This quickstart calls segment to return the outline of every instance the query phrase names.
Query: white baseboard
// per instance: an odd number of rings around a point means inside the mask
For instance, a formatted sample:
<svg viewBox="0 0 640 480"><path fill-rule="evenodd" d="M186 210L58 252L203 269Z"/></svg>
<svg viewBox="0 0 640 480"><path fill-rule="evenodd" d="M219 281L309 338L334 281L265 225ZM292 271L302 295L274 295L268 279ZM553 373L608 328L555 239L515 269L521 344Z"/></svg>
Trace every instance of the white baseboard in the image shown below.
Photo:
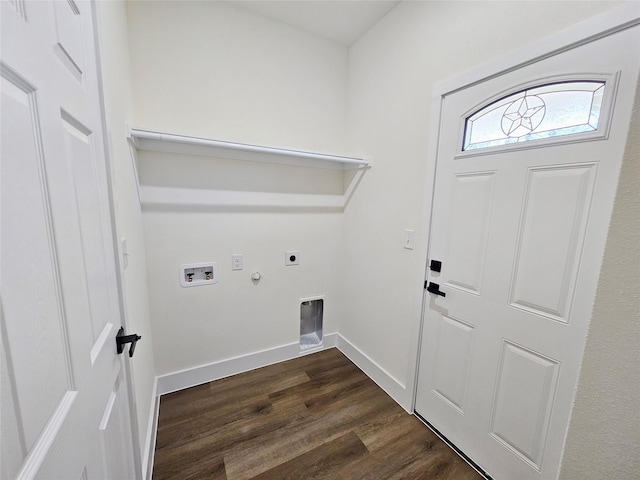
<svg viewBox="0 0 640 480"><path fill-rule="evenodd" d="M413 413L411 409L411 399L405 386L403 385L376 363L347 339L341 335L337 333L337 348L346 356L405 410L409 413Z"/></svg>
<svg viewBox="0 0 640 480"><path fill-rule="evenodd" d="M156 377L156 394L159 396L230 376L302 356L326 349L336 347L398 403L409 412L411 401L407 397L407 388L398 381L359 349L345 337L337 333L324 335L322 346L301 351L297 342L240 356Z"/></svg>
<svg viewBox="0 0 640 480"><path fill-rule="evenodd" d="M336 346L337 334L328 334L323 337L322 345L316 348L311 348L301 351L299 343L293 343L224 360L164 375L157 377L157 395L162 395L248 371L284 361L293 359L303 355L309 354Z"/></svg>
<svg viewBox="0 0 640 480"><path fill-rule="evenodd" d="M146 480L151 480L152 476L156 441L160 398L158 394L158 380L156 376L154 380L152 396L152 404L150 408L150 412L145 445L145 450L142 456L142 468L143 478Z"/></svg>

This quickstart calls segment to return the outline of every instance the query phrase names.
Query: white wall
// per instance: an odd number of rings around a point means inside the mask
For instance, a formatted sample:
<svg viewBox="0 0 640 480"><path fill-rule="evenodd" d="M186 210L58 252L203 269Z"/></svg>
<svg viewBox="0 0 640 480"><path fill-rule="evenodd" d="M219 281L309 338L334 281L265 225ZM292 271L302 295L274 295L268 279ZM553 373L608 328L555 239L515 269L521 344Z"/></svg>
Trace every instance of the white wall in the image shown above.
<svg viewBox="0 0 640 480"><path fill-rule="evenodd" d="M341 310L342 218L343 172L160 153L140 152L139 161L156 366L159 376L299 341L299 298L325 294L324 333L336 332ZM224 2L128 2L128 12L136 125L145 128L230 141L321 151L344 153L346 142L347 49ZM217 261L220 281L215 285L183 288L178 285L179 265L206 261ZM284 255L286 249L300 250L300 266L285 267ZM244 271L231 271L231 254L244 254ZM179 194L200 201L194 206L180 205ZM146 193L159 192L162 202L149 202ZM257 284L250 280L253 271L260 271L264 277Z"/></svg>
<svg viewBox="0 0 640 480"><path fill-rule="evenodd" d="M341 152L346 144L345 120L347 51L338 45L252 13L226 2L177 1L137 2L128 4L136 126L224 140L312 150Z"/></svg>
<svg viewBox="0 0 640 480"><path fill-rule="evenodd" d="M149 444L149 437L153 424L154 387L155 371L146 279L146 263L141 212L137 191L137 181L129 148L126 138L126 126L132 117L132 97L130 77L126 13L124 1L97 2L98 10L100 52L107 121L108 137L114 173L113 182L117 229L119 235L126 237L130 254L127 267L123 272L123 279L126 327L129 333L136 333L142 336L132 359L127 358L132 370L139 438L137 440L142 456L143 467L145 471L148 457L145 453Z"/></svg>
<svg viewBox="0 0 640 480"><path fill-rule="evenodd" d="M637 89L633 116L622 167L595 304L571 421L568 433L560 478L566 480L613 478L623 480L637 478L640 467L640 457L636 454L640 441L640 410L638 406L640 387L640 190L638 183L640 176L640 82Z"/></svg>
<svg viewBox="0 0 640 480"><path fill-rule="evenodd" d="M299 298L325 294L324 333L336 332L340 300L338 287L341 255L342 213L328 202L310 208L305 197L323 194L342 197L342 172L195 157L184 157L143 152L140 157L142 188L166 182L155 181L175 168L192 181L177 182L173 177L172 186L164 191L169 202L178 188L191 190L191 194L204 193L205 200L196 206L182 207L174 203L168 205L144 204L144 223L147 241L147 255L157 365L160 374L193 367L298 341ZM211 260L218 263L219 283L209 286L183 288L178 285L178 268L181 264ZM284 263L286 249L300 250L300 265L286 267ZM231 256L234 252L244 254L244 271L231 271ZM253 282L250 275L257 270L264 276L259 282ZM224 200L233 197L245 205L239 206ZM220 197L207 201L207 193L219 193Z"/></svg>
<svg viewBox="0 0 640 480"><path fill-rule="evenodd" d="M349 131L352 144L374 158L374 167L363 179L356 194L345 210L345 239L344 296L350 300L345 302L340 332L406 389L403 398L396 399L407 408L411 408L425 266L426 219L425 196L432 195L426 180L430 125L431 97L434 84L462 73L544 36L617 5L610 2L403 2L351 47L349 69ZM405 228L415 229L417 250L403 250L403 232Z"/></svg>

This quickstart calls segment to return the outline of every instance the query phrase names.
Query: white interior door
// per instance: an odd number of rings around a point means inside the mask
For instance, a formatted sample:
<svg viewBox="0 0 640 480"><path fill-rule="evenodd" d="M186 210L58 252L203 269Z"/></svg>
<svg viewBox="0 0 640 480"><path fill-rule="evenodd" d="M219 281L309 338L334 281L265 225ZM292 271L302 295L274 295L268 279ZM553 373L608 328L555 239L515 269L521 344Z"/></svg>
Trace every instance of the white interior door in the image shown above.
<svg viewBox="0 0 640 480"><path fill-rule="evenodd" d="M429 272L428 281L438 284L443 295L427 293L415 411L433 425L495 479L551 479L557 477L599 274L638 73L640 28L636 26L444 96L439 139L429 258L443 263ZM582 126L576 119L570 132L557 123L579 111L574 104L580 95L591 95L590 106ZM601 82L572 87L574 81ZM563 104L560 95L573 99ZM534 90L545 83L554 86Z"/></svg>
<svg viewBox="0 0 640 480"><path fill-rule="evenodd" d="M101 115L93 27L93 4L82 1L32 1L14 0L1 2L2 46L0 69L1 92L0 247L1 325L2 347L1 364L2 424L0 474L2 478L88 479L93 478L135 478L129 404L121 357L116 354L115 335L120 326L119 299Z"/></svg>

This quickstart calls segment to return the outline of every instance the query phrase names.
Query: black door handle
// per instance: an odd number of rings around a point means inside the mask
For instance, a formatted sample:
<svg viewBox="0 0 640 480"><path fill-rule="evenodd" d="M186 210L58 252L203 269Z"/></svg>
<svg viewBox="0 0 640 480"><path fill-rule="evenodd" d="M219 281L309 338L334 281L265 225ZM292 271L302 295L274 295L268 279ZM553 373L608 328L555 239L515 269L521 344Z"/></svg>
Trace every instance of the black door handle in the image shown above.
<svg viewBox="0 0 640 480"><path fill-rule="evenodd" d="M124 344L131 343L129 351L129 357L133 356L137 342L142 338L136 334L128 335L124 335L124 328L120 327L116 337L117 351L118 354L122 354L124 350Z"/></svg>
<svg viewBox="0 0 640 480"><path fill-rule="evenodd" d="M439 286L440 288L439 284L433 282L429 282L427 289L428 292L434 294L439 295L444 297L447 296L445 292L440 291Z"/></svg>

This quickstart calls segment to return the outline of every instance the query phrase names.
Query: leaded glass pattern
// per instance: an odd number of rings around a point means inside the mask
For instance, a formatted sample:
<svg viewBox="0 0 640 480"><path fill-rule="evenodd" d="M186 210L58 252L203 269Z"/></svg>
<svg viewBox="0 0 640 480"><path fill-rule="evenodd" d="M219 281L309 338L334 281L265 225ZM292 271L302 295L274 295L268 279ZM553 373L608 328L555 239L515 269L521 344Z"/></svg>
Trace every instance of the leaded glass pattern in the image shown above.
<svg viewBox="0 0 640 480"><path fill-rule="evenodd" d="M574 81L542 85L506 96L482 108L465 119L463 151L486 148L560 136L596 131L598 127L606 82L590 81Z"/></svg>

